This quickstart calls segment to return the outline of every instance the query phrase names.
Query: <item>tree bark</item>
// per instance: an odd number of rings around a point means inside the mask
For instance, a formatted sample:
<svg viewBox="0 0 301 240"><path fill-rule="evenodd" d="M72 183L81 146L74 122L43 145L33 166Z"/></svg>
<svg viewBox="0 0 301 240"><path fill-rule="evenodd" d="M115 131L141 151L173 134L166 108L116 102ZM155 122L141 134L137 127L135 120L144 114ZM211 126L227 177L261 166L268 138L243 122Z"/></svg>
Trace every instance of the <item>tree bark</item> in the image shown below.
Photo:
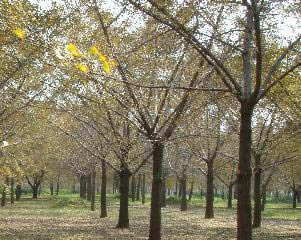
<svg viewBox="0 0 301 240"><path fill-rule="evenodd" d="M145 177L145 173L143 173L142 176L142 204L145 204L145 188L146 184Z"/></svg>
<svg viewBox="0 0 301 240"><path fill-rule="evenodd" d="M187 193L186 189L187 183L187 178L185 174L184 174L181 179L181 195L182 193L181 198L181 209L179 210L183 211L187 211L187 199L186 197Z"/></svg>
<svg viewBox="0 0 301 240"><path fill-rule="evenodd" d="M22 191L21 186L22 185L18 184L16 186L16 201L20 201L21 197L21 193Z"/></svg>
<svg viewBox="0 0 301 240"><path fill-rule="evenodd" d="M260 166L260 156L255 156L255 167L254 186L254 209L253 224L253 228L257 228L261 226L261 176L262 170Z"/></svg>
<svg viewBox="0 0 301 240"><path fill-rule="evenodd" d="M265 210L266 198L266 185L263 185L262 188L262 200L261 207L261 211L264 211Z"/></svg>
<svg viewBox="0 0 301 240"><path fill-rule="evenodd" d="M228 195L227 208L232 208L233 191L233 185L231 182L228 187Z"/></svg>
<svg viewBox="0 0 301 240"><path fill-rule="evenodd" d="M15 186L15 181L13 177L11 177L11 185L10 183L11 189L11 194L10 192L11 196L11 204L14 204L15 198L14 194L15 196L14 184Z"/></svg>
<svg viewBox="0 0 301 240"><path fill-rule="evenodd" d="M53 195L54 191L54 185L52 180L50 183L50 191L51 197Z"/></svg>
<svg viewBox="0 0 301 240"><path fill-rule="evenodd" d="M136 200L139 201L140 199L141 184L141 174L138 175L138 180L136 192Z"/></svg>
<svg viewBox="0 0 301 240"><path fill-rule="evenodd" d="M106 169L106 164L105 160L102 160L101 163L102 168L101 173L101 204L100 209L101 207L101 213L100 218L104 218L107 217L107 213L106 198L106 182L107 178Z"/></svg>
<svg viewBox="0 0 301 240"><path fill-rule="evenodd" d="M9 177L6 177L5 180L5 186L3 188L2 194L1 205L3 208L6 204L7 188L9 185Z"/></svg>
<svg viewBox="0 0 301 240"><path fill-rule="evenodd" d="M91 211L95 211L95 203L96 187L96 172L93 170L91 174Z"/></svg>
<svg viewBox="0 0 301 240"><path fill-rule="evenodd" d="M92 189L92 185L91 181L92 181L91 173L89 173L89 175L87 177L87 200L90 201L91 201Z"/></svg>
<svg viewBox="0 0 301 240"><path fill-rule="evenodd" d="M81 176L80 177L80 197L85 199L86 197L86 177L87 176L83 175Z"/></svg>
<svg viewBox="0 0 301 240"><path fill-rule="evenodd" d="M131 197L133 203L135 200L136 186L135 175L133 175L131 179Z"/></svg>
<svg viewBox="0 0 301 240"><path fill-rule="evenodd" d="M191 201L193 193L194 186L194 182L192 180L189 194L189 201Z"/></svg>
<svg viewBox="0 0 301 240"><path fill-rule="evenodd" d="M214 211L213 207L214 197L214 187L213 180L214 182L213 171L213 161L208 161L207 164L207 174L206 178L207 182L207 186L206 203L205 218L214 218Z"/></svg>
<svg viewBox="0 0 301 240"><path fill-rule="evenodd" d="M239 156L239 161L237 173L238 198L237 201L237 240L252 240L252 216L251 197L250 193L251 187L251 179L252 175L251 162L251 142L252 144L251 136L252 132L251 127L253 108L248 102L241 102L241 110L240 133Z"/></svg>
<svg viewBox="0 0 301 240"><path fill-rule="evenodd" d="M129 220L128 207L129 187L129 180L131 176L131 174L127 168L122 168L121 172L120 173L120 183L119 188L120 196L120 200L119 217L118 222L116 228L129 228Z"/></svg>
<svg viewBox="0 0 301 240"><path fill-rule="evenodd" d="M162 184L162 171L163 153L164 147L163 143L159 142L160 141L157 141L153 142L153 177L152 181L151 204L150 222L149 235L149 240L161 240L161 208L160 199Z"/></svg>
<svg viewBox="0 0 301 240"><path fill-rule="evenodd" d="M59 195L60 187L60 177L57 178L56 187L56 195L58 196Z"/></svg>
<svg viewBox="0 0 301 240"><path fill-rule="evenodd" d="M39 198L38 197L38 190L39 186L36 186L36 185L32 187L33 194L32 198L35 199Z"/></svg>

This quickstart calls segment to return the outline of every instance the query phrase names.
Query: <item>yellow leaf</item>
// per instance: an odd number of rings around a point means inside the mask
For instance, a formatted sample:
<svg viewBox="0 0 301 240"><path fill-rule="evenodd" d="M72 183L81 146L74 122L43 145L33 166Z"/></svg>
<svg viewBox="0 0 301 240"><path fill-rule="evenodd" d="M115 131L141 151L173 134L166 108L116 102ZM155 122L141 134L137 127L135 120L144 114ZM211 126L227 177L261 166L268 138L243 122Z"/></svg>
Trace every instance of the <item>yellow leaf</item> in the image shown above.
<svg viewBox="0 0 301 240"><path fill-rule="evenodd" d="M99 55L100 54L98 50L95 46L91 47L89 50L89 54L94 55Z"/></svg>
<svg viewBox="0 0 301 240"><path fill-rule="evenodd" d="M110 68L109 62L105 61L103 64L103 68L106 73L106 74L110 74L111 69Z"/></svg>
<svg viewBox="0 0 301 240"><path fill-rule="evenodd" d="M78 64L76 66L78 70L82 71L83 72L88 72L89 70L89 69L86 65Z"/></svg>
<svg viewBox="0 0 301 240"><path fill-rule="evenodd" d="M68 52L69 52L75 57L80 57L82 56L79 51L78 49L74 44L70 43L69 43L66 48Z"/></svg>
<svg viewBox="0 0 301 240"><path fill-rule="evenodd" d="M117 64L117 62L115 60L111 60L109 63L109 64L113 69Z"/></svg>
<svg viewBox="0 0 301 240"><path fill-rule="evenodd" d="M99 61L103 63L107 62L107 57L104 55L100 53L99 57Z"/></svg>
<svg viewBox="0 0 301 240"><path fill-rule="evenodd" d="M18 28L14 30L14 32L16 35L18 37L22 40L24 40L25 36L25 31L23 29L19 28Z"/></svg>

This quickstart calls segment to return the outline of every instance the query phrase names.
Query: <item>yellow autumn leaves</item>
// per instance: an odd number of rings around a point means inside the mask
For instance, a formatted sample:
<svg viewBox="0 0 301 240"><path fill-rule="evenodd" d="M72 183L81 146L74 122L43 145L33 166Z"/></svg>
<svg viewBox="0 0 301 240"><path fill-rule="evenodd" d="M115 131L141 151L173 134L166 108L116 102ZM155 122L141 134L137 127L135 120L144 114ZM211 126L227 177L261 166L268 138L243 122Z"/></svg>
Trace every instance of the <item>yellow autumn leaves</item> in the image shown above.
<svg viewBox="0 0 301 240"><path fill-rule="evenodd" d="M104 70L106 74L110 74L112 68L116 66L116 64L114 60L108 60L107 56L106 56L102 53L98 49L95 45L88 50L88 52L89 54L98 58L98 61L102 64L103 70ZM77 58L81 58L84 56L79 50L73 43L68 43L66 49L73 57ZM76 68L80 71L85 73L89 71L89 67L81 63L77 63L79 64L76 64Z"/></svg>
<svg viewBox="0 0 301 240"><path fill-rule="evenodd" d="M16 36L22 40L24 40L26 35L24 30L20 28L17 28L13 31Z"/></svg>

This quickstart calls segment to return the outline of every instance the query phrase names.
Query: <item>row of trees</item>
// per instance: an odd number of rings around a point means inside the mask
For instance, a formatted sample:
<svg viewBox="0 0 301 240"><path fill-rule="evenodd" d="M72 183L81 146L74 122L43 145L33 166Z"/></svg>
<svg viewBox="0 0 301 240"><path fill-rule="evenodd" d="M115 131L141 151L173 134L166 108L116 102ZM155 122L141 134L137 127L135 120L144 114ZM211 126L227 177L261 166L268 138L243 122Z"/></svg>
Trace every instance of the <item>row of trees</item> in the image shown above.
<svg viewBox="0 0 301 240"><path fill-rule="evenodd" d="M269 1L144 1L123 0L106 6L95 0L78 2L69 6L54 4L50 9L44 10L27 2L14 1L1 3L1 8L19 10L6 12L2 43L1 95L3 102L1 120L2 154L0 170L4 180L2 199L4 199L8 177L14 177L18 183L25 177L37 198L37 189L44 178L59 182L63 175L63 169L68 169L80 179L82 192L85 185L85 177L91 179L89 187L95 189L95 178L97 166L102 166L102 209L101 216L106 217L106 169L107 165L119 178L120 212L117 228L129 227L128 204L130 178L135 175L148 173L151 165L151 199L149 239L161 239L161 208L164 201L166 181L170 176L177 177L181 183L182 201L181 210L186 210L186 179L199 178L201 173L206 179L206 218L213 218L214 178L229 188L229 207L233 186L237 184L237 239L252 239L252 226L259 227L261 223L262 198L275 175L290 187L297 199L297 188L300 183L299 136L298 80L300 80L298 49L300 45L300 33L293 34L291 38L285 39L278 22L270 17L276 14L281 19L292 12L298 17L297 2ZM254 173L254 220L251 213L251 185L252 173ZM94 204L95 195L91 194L91 199Z"/></svg>

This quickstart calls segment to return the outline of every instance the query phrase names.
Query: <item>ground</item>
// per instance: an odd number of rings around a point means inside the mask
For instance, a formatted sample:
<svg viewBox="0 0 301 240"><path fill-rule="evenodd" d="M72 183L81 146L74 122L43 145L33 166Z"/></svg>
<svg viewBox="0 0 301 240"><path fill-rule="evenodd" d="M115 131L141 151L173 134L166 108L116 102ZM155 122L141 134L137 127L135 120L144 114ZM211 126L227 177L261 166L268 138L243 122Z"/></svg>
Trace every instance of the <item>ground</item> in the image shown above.
<svg viewBox="0 0 301 240"><path fill-rule="evenodd" d="M121 230L113 228L117 224L118 210L118 205L116 201L109 201L108 212L109 217L102 219L99 218L99 210L92 212L89 209L87 202L79 200L74 196L70 203L70 198L62 197L51 197L46 195L37 200L32 200L28 197L13 205L9 204L5 207L0 209L0 240L38 240L43 239L50 240L87 240L116 239L120 240L127 239L147 239L149 222L149 204L142 205L137 202L130 204L130 229ZM215 209L215 219L204 219L204 208L197 207L196 205L191 206L187 212L180 212L178 205L172 205L162 209L162 239L168 240L172 239L177 240L189 239L190 240L234 240L236 235L236 226L235 209L230 210L225 208L218 202L219 207ZM254 230L253 237L254 240L301 240L301 209L277 208L267 209L264 214L263 226L259 229ZM277 205L279 208L283 205Z"/></svg>

